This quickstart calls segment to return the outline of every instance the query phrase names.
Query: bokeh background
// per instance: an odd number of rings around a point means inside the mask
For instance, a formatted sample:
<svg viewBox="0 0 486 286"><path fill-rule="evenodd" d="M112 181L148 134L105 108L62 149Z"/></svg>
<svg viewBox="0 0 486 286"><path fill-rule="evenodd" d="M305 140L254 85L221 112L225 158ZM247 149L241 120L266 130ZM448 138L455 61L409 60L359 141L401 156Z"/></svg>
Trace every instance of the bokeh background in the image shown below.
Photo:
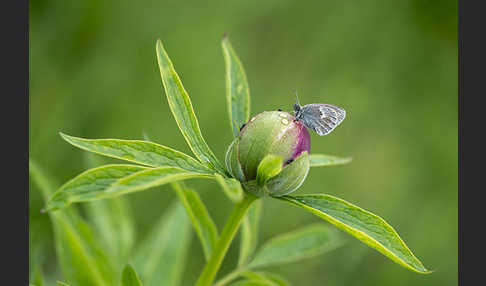
<svg viewBox="0 0 486 286"><path fill-rule="evenodd" d="M347 119L331 135L322 137L312 134L311 152L353 157L353 163L343 166L312 169L305 183L296 193L329 193L356 204L381 216L393 226L418 258L435 273L422 275L408 271L348 235L346 245L324 255L269 269L286 277L295 285L457 285L457 61L457 1L288 1L283 0L207 1L85 1L31 0L30 5L30 104L29 154L61 183L87 169L85 152L73 147L61 139L57 132L88 138L142 139L144 133L156 142L190 153L171 114L163 91L155 55L155 39L161 38L192 100L205 139L221 160L232 137L227 118L225 98L224 64L220 41L224 32L228 32L232 43L245 67L251 90L251 114L279 108L290 111L295 99L292 89L298 91L301 103L331 103L347 109ZM31 252L41 253L43 270L50 279L62 279L56 264L51 224L47 215L39 212L44 203L36 187L30 187L30 224ZM304 224L320 221L317 217L277 200L265 200L259 238L261 242L281 232L289 231ZM141 239L176 196L167 186L128 195L136 219L137 240ZM220 229L232 206L214 181L194 180L187 183L198 191ZM191 247L191 257L184 272L183 285L190 285L197 277L205 261L199 243L194 236ZM221 272L228 272L237 260L238 237L231 247Z"/></svg>

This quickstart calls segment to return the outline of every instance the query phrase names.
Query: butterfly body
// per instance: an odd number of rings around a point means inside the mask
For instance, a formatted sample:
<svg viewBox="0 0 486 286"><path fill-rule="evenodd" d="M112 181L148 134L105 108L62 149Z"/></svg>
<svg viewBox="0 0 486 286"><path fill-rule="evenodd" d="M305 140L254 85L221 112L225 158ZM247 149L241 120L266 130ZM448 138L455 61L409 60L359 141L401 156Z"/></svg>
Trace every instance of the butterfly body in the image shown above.
<svg viewBox="0 0 486 286"><path fill-rule="evenodd" d="M296 119L309 129L314 131L321 136L329 134L332 131L344 120L346 114L345 110L339 107L333 105L327 104L309 104L302 106L298 104L294 104L294 110Z"/></svg>

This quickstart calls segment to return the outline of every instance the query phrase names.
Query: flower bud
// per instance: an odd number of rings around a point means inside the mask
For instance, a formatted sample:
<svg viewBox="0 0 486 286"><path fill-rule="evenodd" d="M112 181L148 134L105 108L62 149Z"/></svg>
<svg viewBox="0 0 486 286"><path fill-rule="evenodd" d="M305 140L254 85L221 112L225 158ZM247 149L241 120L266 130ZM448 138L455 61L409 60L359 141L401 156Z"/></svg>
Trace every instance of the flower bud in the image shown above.
<svg viewBox="0 0 486 286"><path fill-rule="evenodd" d="M255 116L241 128L239 136L229 145L226 157L226 165L229 172L242 183L245 190L258 196L268 195L279 196L290 193L298 188L303 183L310 167L308 154L310 149L310 136L305 126L289 113L281 111L266 111Z"/></svg>

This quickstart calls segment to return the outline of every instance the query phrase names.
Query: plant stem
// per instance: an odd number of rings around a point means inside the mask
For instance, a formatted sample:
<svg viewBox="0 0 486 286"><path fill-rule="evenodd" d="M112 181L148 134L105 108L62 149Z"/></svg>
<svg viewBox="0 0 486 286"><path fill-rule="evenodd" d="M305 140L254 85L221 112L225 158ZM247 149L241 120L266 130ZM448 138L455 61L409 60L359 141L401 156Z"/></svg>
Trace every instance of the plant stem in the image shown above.
<svg viewBox="0 0 486 286"><path fill-rule="evenodd" d="M258 198L250 194L245 194L243 199L236 204L221 233L220 237L216 246L213 250L209 260L205 266L197 282L196 286L209 286L213 282L222 262L230 244L233 239L242 220L251 203Z"/></svg>

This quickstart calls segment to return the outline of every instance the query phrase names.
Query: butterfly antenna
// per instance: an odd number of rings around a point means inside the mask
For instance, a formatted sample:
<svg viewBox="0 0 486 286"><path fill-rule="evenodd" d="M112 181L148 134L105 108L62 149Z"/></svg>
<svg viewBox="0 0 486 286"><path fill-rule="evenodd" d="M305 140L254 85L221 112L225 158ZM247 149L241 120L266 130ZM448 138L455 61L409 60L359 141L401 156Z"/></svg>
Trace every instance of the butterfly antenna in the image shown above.
<svg viewBox="0 0 486 286"><path fill-rule="evenodd" d="M293 91L295 94L298 106L299 105L300 107L300 102L298 96L297 90L295 89L293 89Z"/></svg>

